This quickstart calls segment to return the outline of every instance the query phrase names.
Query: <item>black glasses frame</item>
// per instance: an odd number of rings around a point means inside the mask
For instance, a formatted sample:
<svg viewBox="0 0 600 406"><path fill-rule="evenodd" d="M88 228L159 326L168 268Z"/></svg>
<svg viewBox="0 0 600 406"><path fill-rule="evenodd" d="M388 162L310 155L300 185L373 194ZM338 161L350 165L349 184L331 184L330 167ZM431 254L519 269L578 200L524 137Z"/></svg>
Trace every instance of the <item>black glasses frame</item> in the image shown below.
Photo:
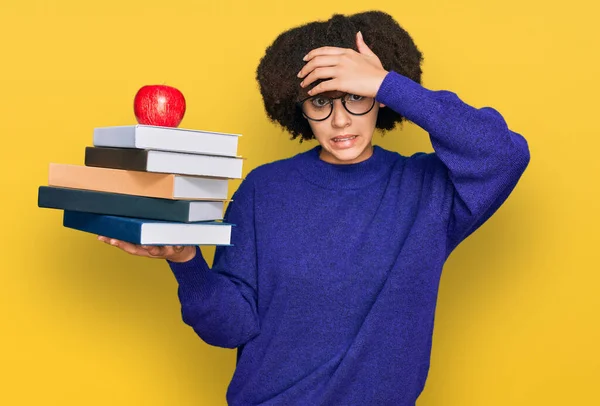
<svg viewBox="0 0 600 406"><path fill-rule="evenodd" d="M349 94L347 93L343 95L338 97L326 97L317 95L308 97L296 103L302 114L305 118L310 120L319 122L326 120L330 117L333 112L334 106L334 101L337 99L341 99L341 102L345 110L352 115L357 116L361 116L369 113L373 108L375 104L375 100L374 98L371 106L366 112L362 113L355 113L349 110L344 99ZM323 97L329 99L330 111L328 115L324 118L320 119L315 119L308 116L304 113L302 106L304 102L310 99L316 98L317 97Z"/></svg>

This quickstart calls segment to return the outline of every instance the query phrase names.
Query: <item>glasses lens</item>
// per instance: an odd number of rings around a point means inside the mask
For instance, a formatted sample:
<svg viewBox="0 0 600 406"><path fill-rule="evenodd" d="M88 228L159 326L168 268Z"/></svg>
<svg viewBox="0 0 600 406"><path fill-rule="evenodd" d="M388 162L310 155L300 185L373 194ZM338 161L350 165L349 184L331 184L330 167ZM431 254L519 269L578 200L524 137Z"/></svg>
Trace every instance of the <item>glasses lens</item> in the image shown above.
<svg viewBox="0 0 600 406"><path fill-rule="evenodd" d="M372 107L374 103L374 99L370 97L367 97L350 94L344 95L344 98L346 107L349 112L356 115L366 114Z"/></svg>
<svg viewBox="0 0 600 406"><path fill-rule="evenodd" d="M323 120L329 116L333 107L333 100L327 97L317 95L304 101L302 105L302 111L309 119L318 120ZM374 98L361 96L350 94L345 94L343 98L346 110L352 114L357 115L365 114L371 110L374 104Z"/></svg>
<svg viewBox="0 0 600 406"><path fill-rule="evenodd" d="M323 96L315 96L304 101L302 105L302 109L304 114L308 117L314 120L321 120L327 117L331 112L332 106L331 99Z"/></svg>

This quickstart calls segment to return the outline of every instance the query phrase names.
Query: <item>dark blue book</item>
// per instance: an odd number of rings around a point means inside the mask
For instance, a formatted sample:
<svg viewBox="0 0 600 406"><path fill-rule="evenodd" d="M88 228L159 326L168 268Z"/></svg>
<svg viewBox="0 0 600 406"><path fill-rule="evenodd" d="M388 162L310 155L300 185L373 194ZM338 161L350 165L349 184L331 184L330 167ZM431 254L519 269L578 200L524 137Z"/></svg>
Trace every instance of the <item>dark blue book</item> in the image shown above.
<svg viewBox="0 0 600 406"><path fill-rule="evenodd" d="M117 239L135 244L148 245L230 245L230 237L232 224L220 222L204 222L182 223L98 214L64 210L63 226L77 230Z"/></svg>
<svg viewBox="0 0 600 406"><path fill-rule="evenodd" d="M76 189L46 186L40 186L38 193L38 206L42 208L48 208L139 218L178 222L189 222L219 220L223 219L224 201L199 201L166 199L106 192L80 189Z"/></svg>

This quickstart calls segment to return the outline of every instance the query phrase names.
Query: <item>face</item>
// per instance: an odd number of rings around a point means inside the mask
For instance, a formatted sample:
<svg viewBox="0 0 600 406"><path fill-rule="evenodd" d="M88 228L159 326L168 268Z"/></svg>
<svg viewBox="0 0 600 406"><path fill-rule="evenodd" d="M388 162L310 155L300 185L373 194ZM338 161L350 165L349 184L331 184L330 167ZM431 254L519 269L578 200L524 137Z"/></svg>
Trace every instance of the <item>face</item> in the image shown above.
<svg viewBox="0 0 600 406"><path fill-rule="evenodd" d="M308 120L314 135L322 148L320 158L324 161L335 164L348 164L357 163L366 160L372 155L373 149L371 144L380 105L376 102L372 110L366 114L358 116L350 113L344 108L340 99L335 99L332 113L326 120L320 121ZM342 94L338 92L327 92L319 95L327 97L337 97Z"/></svg>

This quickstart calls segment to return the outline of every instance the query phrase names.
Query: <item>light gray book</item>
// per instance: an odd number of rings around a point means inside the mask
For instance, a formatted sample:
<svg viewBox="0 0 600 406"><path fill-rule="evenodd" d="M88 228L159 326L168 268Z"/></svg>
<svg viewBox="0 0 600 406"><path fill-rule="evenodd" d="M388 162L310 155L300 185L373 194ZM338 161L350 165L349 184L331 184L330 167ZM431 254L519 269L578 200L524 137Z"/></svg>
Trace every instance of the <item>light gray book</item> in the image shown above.
<svg viewBox="0 0 600 406"><path fill-rule="evenodd" d="M207 131L145 125L132 125L128 126L121 126L99 127L94 129L93 146L132 148L168 151L227 156L233 157L237 156L238 139L242 135Z"/></svg>

